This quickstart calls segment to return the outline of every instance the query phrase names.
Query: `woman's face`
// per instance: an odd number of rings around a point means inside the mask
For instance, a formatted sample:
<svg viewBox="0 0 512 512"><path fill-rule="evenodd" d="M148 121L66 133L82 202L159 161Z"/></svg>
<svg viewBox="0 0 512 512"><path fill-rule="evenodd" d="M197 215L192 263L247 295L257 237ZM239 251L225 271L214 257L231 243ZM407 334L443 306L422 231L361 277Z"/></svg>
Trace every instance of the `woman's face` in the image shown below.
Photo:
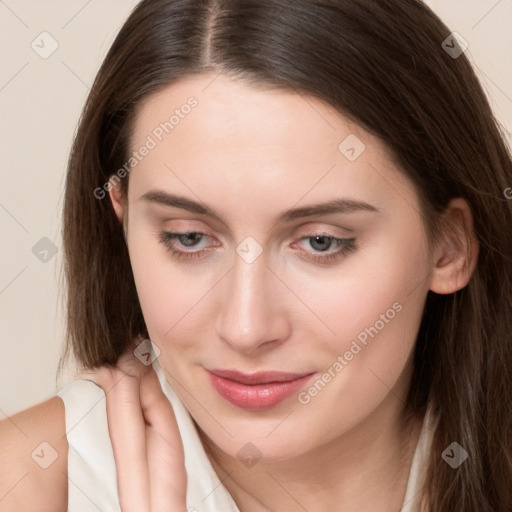
<svg viewBox="0 0 512 512"><path fill-rule="evenodd" d="M290 92L260 90L224 75L188 78L149 98L140 108L132 141L133 159L129 180L128 207L123 210L128 246L139 298L151 339L161 352L158 360L175 390L201 429L222 450L233 457L254 456L277 460L302 454L342 436L357 435L358 428L402 407L411 374L411 358L429 284L432 263L416 193L410 181L397 169L383 143L319 100ZM256 375L257 385L212 375L210 370L236 371L248 375L265 371L297 375ZM243 375L223 375L244 381ZM190 234L172 238L167 233Z"/></svg>

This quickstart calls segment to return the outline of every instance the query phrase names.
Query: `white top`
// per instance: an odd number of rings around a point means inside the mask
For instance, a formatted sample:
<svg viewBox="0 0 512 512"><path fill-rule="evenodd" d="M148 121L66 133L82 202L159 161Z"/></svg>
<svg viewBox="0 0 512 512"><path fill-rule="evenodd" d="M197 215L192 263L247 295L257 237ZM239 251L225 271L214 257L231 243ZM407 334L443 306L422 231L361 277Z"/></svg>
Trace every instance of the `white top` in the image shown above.
<svg viewBox="0 0 512 512"><path fill-rule="evenodd" d="M116 481L116 467L107 424L105 392L91 380L79 379L68 384L57 393L64 402L65 408L66 430L69 447L68 462L68 512L121 512ZM183 442L186 469L188 481L186 502L187 510L201 512L240 512L232 497L220 481L205 452L189 413L166 379L156 359L152 365L158 376L162 388L172 405ZM406 492L401 512L419 512L418 503L425 476L426 462L432 440L433 426L431 415L427 412L413 458Z"/></svg>

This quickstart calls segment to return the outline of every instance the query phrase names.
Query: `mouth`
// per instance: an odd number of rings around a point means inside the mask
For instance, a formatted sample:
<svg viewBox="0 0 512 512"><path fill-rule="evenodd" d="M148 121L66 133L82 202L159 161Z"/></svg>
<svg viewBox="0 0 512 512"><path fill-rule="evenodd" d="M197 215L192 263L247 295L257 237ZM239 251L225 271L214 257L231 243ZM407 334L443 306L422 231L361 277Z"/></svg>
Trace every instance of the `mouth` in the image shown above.
<svg viewBox="0 0 512 512"><path fill-rule="evenodd" d="M207 371L212 385L219 395L233 405L246 410L261 410L268 409L277 405L298 391L316 372L304 373L293 373L269 371L247 374L234 370L223 370L213 369Z"/></svg>

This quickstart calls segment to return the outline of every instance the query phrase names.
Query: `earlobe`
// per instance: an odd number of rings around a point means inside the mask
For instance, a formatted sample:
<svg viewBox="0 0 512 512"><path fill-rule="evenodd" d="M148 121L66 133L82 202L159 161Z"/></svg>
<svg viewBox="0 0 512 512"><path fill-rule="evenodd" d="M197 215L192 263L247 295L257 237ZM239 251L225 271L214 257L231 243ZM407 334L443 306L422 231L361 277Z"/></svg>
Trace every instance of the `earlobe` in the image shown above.
<svg viewBox="0 0 512 512"><path fill-rule="evenodd" d="M430 279L430 290L440 294L448 294L453 293L465 287L469 282L476 268L479 246L474 230L472 213L467 201L461 198L455 198L450 201L443 215L443 231L442 236L434 251L434 265Z"/></svg>

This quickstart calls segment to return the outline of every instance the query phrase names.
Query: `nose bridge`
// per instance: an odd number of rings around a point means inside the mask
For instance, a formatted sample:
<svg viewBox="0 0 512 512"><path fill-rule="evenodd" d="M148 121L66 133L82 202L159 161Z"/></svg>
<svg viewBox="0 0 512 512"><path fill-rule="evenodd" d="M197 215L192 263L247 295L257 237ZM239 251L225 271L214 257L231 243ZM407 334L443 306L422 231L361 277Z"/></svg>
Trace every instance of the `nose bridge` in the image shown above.
<svg viewBox="0 0 512 512"><path fill-rule="evenodd" d="M238 247L234 259L233 268L227 277L224 292L224 306L221 311L218 326L218 335L235 349L240 351L251 351L263 344L278 339L284 335L284 331L278 327L283 325L283 319L278 318L280 309L275 307L277 298L272 272L267 268L268 260L265 253L249 240L247 243L242 242Z"/></svg>

